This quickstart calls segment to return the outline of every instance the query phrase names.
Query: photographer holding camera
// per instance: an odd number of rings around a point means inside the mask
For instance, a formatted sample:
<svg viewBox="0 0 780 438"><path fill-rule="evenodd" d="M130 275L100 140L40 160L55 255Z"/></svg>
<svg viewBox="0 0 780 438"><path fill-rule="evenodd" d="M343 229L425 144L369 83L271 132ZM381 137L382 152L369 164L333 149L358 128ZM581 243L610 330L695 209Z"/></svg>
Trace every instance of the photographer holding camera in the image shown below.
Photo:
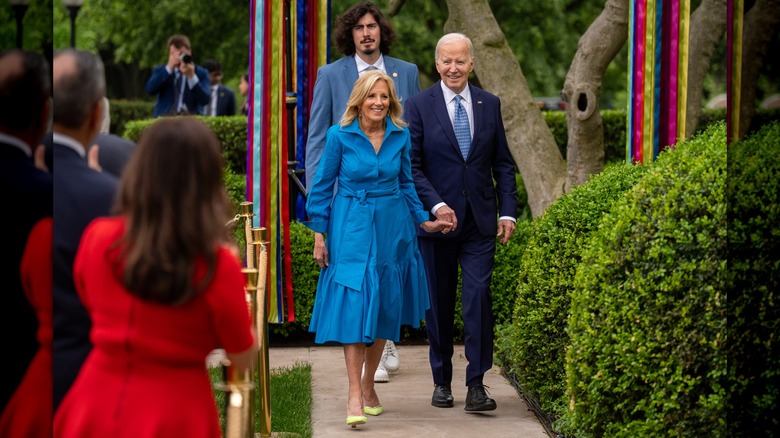
<svg viewBox="0 0 780 438"><path fill-rule="evenodd" d="M168 58L167 63L155 67L146 85L146 91L151 95L157 95L157 101L154 108L153 117L172 115L202 114L204 106L208 105L210 98L210 82L209 75L206 69L194 63L189 39L183 35L173 35L168 40Z"/></svg>

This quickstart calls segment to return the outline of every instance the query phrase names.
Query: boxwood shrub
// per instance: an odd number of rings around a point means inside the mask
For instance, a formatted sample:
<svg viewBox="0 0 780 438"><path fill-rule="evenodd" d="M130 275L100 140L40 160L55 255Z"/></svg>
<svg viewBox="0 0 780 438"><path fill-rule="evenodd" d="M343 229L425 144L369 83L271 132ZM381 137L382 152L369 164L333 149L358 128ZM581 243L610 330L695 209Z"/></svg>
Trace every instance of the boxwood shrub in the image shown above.
<svg viewBox="0 0 780 438"><path fill-rule="evenodd" d="M233 172L240 174L246 174L247 130L247 121L246 116L234 116L209 117L201 116L186 116L189 117L197 117L203 120L217 136L221 143L222 147L223 155L227 164ZM124 137L134 142L138 142L144 130L158 119L143 119L139 120L128 121L125 126Z"/></svg>
<svg viewBox="0 0 780 438"><path fill-rule="evenodd" d="M780 124L775 123L742 141L730 144L728 152L728 180L727 191L729 224L728 235L729 273L728 316L729 376L728 427L734 436L777 436L780 426L778 407L780 403L780 355L777 347L780 340L780 305L777 294L780 289L780 184Z"/></svg>
<svg viewBox="0 0 780 438"><path fill-rule="evenodd" d="M514 379L526 395L537 399L542 410L553 418L563 405L567 407L565 373L565 349L568 344L566 328L570 304L570 294L574 287L574 274L589 234L595 230L602 217L619 197L632 187L649 166L645 165L638 166L621 163L606 166L605 171L561 197L548 207L543 216L536 219L518 269L514 271L517 298L513 305L509 303L514 312L511 325L502 336L503 342L499 344L497 354L504 370L514 375Z"/></svg>
<svg viewBox="0 0 780 438"><path fill-rule="evenodd" d="M726 157L725 124L721 122L707 128L705 132L660 155L648 172L627 195L618 201L588 242L576 271L568 331L571 342L567 352L566 365L571 411L566 415L567 433L581 437L694 436L725 437L726 413L727 334L726 329Z"/></svg>

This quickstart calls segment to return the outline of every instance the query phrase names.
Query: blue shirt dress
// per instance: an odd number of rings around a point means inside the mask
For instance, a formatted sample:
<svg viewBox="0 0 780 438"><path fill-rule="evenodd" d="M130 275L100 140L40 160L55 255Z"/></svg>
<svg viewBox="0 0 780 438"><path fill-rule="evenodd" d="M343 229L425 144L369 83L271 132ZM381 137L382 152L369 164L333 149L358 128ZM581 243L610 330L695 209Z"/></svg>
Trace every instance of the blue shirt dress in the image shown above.
<svg viewBox="0 0 780 438"><path fill-rule="evenodd" d="M375 339L399 340L401 324L418 328L430 304L423 261L417 245L416 230L420 223L430 219L416 193L411 174L410 151L411 147L409 129L396 127L387 117L385 137L377 154L368 138L359 127L357 119L347 126L333 125L327 132L325 150L307 197L306 208L310 221L305 224L316 232L325 233L330 263L320 273L309 331L315 332L315 343L373 343Z"/></svg>

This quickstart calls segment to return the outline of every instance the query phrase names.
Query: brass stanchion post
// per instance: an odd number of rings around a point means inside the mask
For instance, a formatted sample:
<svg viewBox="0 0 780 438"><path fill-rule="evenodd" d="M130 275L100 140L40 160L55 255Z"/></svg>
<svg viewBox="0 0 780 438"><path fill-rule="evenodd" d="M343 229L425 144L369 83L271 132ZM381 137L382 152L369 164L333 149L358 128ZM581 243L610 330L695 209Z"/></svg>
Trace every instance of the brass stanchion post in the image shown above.
<svg viewBox="0 0 780 438"><path fill-rule="evenodd" d="M227 358L221 360L222 372L222 382L215 384L215 388L225 392L225 397L223 409L225 421L223 434L224 438L254 438L254 406L252 402L255 391L255 384L252 375L252 369L248 369L242 372L238 372ZM247 294L255 295L258 275L258 270L254 268L242 268L246 281L245 290Z"/></svg>
<svg viewBox="0 0 780 438"><path fill-rule="evenodd" d="M268 325L267 308L268 303L266 291L268 262L267 253L266 228L252 228L252 242L255 247L254 253L257 258L258 278L255 301L257 305L255 316L255 321L260 347L258 355L256 374L258 378L259 386L258 394L260 413L260 437L266 438L271 436L270 389L269 361L267 323Z"/></svg>

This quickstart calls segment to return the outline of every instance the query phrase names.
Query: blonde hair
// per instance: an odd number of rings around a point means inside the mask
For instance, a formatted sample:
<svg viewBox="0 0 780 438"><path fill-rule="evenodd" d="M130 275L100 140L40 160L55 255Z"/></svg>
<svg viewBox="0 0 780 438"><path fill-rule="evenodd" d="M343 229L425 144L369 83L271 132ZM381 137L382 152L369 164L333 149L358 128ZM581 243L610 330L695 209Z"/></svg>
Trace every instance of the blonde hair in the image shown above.
<svg viewBox="0 0 780 438"><path fill-rule="evenodd" d="M388 75L380 70L374 70L365 73L358 78L354 85L350 96L347 103L347 108L341 118L340 123L342 127L349 125L357 118L360 112L360 108L367 98L376 82L383 79L387 84L389 92L390 101L388 109L388 114L393 124L400 128L404 127L408 124L401 119L403 108L396 94L394 82Z"/></svg>

